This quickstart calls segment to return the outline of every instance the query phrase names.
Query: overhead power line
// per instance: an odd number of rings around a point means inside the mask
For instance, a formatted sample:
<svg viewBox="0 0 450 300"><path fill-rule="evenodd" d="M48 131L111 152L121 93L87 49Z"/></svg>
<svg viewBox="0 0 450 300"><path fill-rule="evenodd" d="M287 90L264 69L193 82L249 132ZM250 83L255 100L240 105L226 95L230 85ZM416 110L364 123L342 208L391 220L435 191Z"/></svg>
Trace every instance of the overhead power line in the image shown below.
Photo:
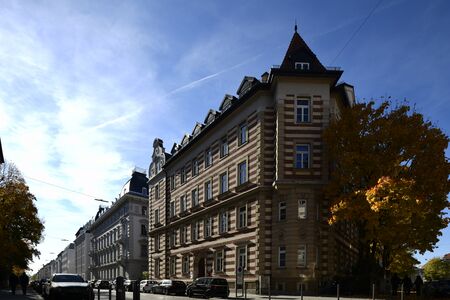
<svg viewBox="0 0 450 300"><path fill-rule="evenodd" d="M51 183L38 179L23 175L25 178L38 182L51 186L64 190L70 192L78 194L91 198L96 201L103 202L109 202L98 197L88 194L78 191L65 187L52 183Z"/></svg>
<svg viewBox="0 0 450 300"><path fill-rule="evenodd" d="M344 50L350 43L352 40L362 28L370 17L383 1L384 0L379 0L378 2L372 9L360 25L353 33L343 47L334 58L331 62L331 64L333 64L335 60L339 57Z"/></svg>

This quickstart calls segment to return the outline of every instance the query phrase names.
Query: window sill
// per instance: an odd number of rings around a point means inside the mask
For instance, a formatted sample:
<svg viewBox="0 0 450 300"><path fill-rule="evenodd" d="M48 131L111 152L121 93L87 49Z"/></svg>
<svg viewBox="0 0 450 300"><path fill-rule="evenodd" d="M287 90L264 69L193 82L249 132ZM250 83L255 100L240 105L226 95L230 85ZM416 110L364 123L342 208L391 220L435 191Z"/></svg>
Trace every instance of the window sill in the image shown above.
<svg viewBox="0 0 450 300"><path fill-rule="evenodd" d="M243 142L245 143L239 144L239 141L238 144L237 148L239 149L239 148L244 146L248 144L249 143L248 139L247 141Z"/></svg>
<svg viewBox="0 0 450 300"><path fill-rule="evenodd" d="M229 190L226 190L228 191L222 193L218 195L218 200L222 200L230 197L231 196L235 194L233 193Z"/></svg>
<svg viewBox="0 0 450 300"><path fill-rule="evenodd" d="M229 153L228 153L224 155L219 157L220 160L228 157L229 155Z"/></svg>
<svg viewBox="0 0 450 300"><path fill-rule="evenodd" d="M241 192L246 190L254 186L256 186L256 185L247 180L247 181L241 184L234 188L235 192Z"/></svg>
<svg viewBox="0 0 450 300"><path fill-rule="evenodd" d="M218 201L213 198L212 198L210 199L209 199L204 202L204 206L207 207L212 205L218 202Z"/></svg>

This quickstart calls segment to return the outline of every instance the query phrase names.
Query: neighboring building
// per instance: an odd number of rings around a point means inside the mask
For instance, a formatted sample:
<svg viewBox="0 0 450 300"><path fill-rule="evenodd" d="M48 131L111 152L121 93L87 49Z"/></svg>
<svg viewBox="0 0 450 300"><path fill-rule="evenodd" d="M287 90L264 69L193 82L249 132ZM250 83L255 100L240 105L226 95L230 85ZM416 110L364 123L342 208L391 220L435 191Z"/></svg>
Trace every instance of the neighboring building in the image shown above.
<svg viewBox="0 0 450 300"><path fill-rule="evenodd" d="M52 263L54 263L54 260L52 260L52 261L44 265L43 266L37 273L37 276L38 280L44 279L48 279L52 276L50 275L53 274L51 268Z"/></svg>
<svg viewBox="0 0 450 300"><path fill-rule="evenodd" d="M61 261L61 272L64 273L75 273L75 247L74 243L70 243L62 252Z"/></svg>
<svg viewBox="0 0 450 300"><path fill-rule="evenodd" d="M90 260L89 257L89 253L91 242L91 235L89 229L93 221L90 221L81 227L79 229L75 235L76 237L74 242L75 248L75 273L79 274L86 280L91 280L91 275L89 269L89 264Z"/></svg>
<svg viewBox="0 0 450 300"><path fill-rule="evenodd" d="M98 279L111 280L119 276L135 280L141 278L142 272L147 270L148 260L148 240L147 236L148 218L148 205L147 178L145 170L135 168L132 173L131 179L123 186L119 198L111 207L107 208L100 207L99 211L89 229L92 236L90 249L89 253L90 257L90 265L91 279Z"/></svg>
<svg viewBox="0 0 450 300"><path fill-rule="evenodd" d="M187 281L203 276L224 276L234 286L237 266L245 269L245 281L250 291L266 292L268 279L271 275L272 289L280 292L297 293L302 282L307 293L317 293L319 285L349 271L357 255L353 228L349 226L329 226L327 222L328 214L328 203L322 191L329 178L329 165L322 137L323 130L331 120L339 116L340 108L354 104L353 86L344 83L336 84L343 72L336 68L325 68L296 31L281 65L273 67L259 78L245 77L237 90L237 96L225 95L218 110L210 110L202 123L197 123L191 133L184 136L180 144L174 144L170 154L165 153L162 140L154 141L152 160L149 170L150 207L149 224L150 232L149 270L152 279L175 278Z"/></svg>
<svg viewBox="0 0 450 300"><path fill-rule="evenodd" d="M450 253L448 253L444 255L443 258L444 261L450 261Z"/></svg>

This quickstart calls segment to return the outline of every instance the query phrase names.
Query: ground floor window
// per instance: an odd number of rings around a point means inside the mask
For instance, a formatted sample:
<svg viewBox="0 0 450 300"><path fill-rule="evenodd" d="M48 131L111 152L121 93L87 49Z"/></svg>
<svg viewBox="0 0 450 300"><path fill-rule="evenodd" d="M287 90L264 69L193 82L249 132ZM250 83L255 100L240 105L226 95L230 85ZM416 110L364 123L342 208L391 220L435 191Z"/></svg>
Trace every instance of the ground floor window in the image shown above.
<svg viewBox="0 0 450 300"><path fill-rule="evenodd" d="M237 263L238 263L238 267L242 267L245 271L247 267L247 247L245 246L242 247L239 247L237 251L238 258Z"/></svg>
<svg viewBox="0 0 450 300"><path fill-rule="evenodd" d="M215 263L216 261L215 266L216 272L224 272L224 250L222 249L217 251L216 252L216 256Z"/></svg>
<svg viewBox="0 0 450 300"><path fill-rule="evenodd" d="M170 260L170 273L171 275L175 275L176 273L176 257L171 257Z"/></svg>
<svg viewBox="0 0 450 300"><path fill-rule="evenodd" d="M182 266L182 270L183 274L188 274L189 272L189 256L187 255L185 256L183 256Z"/></svg>

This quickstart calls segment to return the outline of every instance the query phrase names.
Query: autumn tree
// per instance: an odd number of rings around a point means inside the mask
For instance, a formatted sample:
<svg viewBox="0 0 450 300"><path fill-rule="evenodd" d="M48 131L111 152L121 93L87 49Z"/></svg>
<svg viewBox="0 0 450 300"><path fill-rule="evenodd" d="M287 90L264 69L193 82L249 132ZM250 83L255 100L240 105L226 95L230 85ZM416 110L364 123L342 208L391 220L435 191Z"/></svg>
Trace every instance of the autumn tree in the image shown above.
<svg viewBox="0 0 450 300"><path fill-rule="evenodd" d="M434 258L430 260L423 266L424 271L424 275L427 280L431 280L450 279L450 261L441 259L439 258Z"/></svg>
<svg viewBox="0 0 450 300"><path fill-rule="evenodd" d="M24 179L18 169L13 164L5 163L0 165L0 275L4 276L14 268L12 267L26 269L33 256L39 254L36 247L40 240L44 227L42 222L37 215L37 209L34 203L36 199L27 186Z"/></svg>
<svg viewBox="0 0 450 300"><path fill-rule="evenodd" d="M416 262L412 255L416 252L422 253L433 249L443 228L449 224L443 209L450 207L446 196L450 190L449 180L450 166L445 154L449 139L442 131L405 103L394 107L389 101L376 106L374 102L356 104L352 107L343 109L339 119L331 122L324 135L331 161L332 171L326 193L331 202L331 224L343 221L352 222L358 229L360 241L359 247L360 259L370 258L374 261L381 261L383 269L398 272L405 270Z"/></svg>

